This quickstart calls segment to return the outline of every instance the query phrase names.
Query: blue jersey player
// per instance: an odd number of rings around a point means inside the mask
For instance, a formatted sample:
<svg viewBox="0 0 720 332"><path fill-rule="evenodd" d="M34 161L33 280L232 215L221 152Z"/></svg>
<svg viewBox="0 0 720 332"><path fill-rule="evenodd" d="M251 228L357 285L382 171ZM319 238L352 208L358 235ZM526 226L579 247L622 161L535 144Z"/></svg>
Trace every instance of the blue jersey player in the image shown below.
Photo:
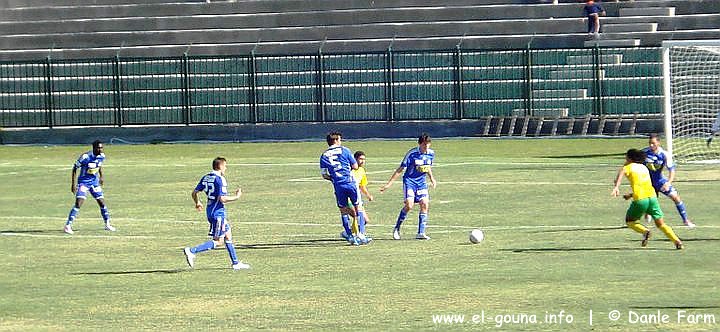
<svg viewBox="0 0 720 332"><path fill-rule="evenodd" d="M100 208L100 211L105 224L105 229L109 231L113 231L117 230L110 224L110 215L104 200L103 192L101 186L104 182L102 169L102 165L105 159L105 155L103 152L104 147L101 141L97 140L92 143L92 150L82 154L76 161L73 166L71 178L71 191L75 196L75 203L70 212L64 227L64 232L68 234L74 234L72 225L76 218L83 203L86 199L88 193L96 200ZM78 169L81 173L78 175Z"/></svg>
<svg viewBox="0 0 720 332"><path fill-rule="evenodd" d="M418 146L408 151L400 165L392 175L386 184L379 189L383 192L390 187L395 180L403 173L403 180L404 205L399 214L393 233L393 239L400 240L400 228L408 213L411 210L415 203L419 203L420 207L418 232L416 238L422 240L430 240L425 231L427 223L430 199L426 177L430 180L432 187L436 188L436 182L432 172L432 167L435 154L431 147L431 137L427 134L423 133L418 139Z"/></svg>
<svg viewBox="0 0 720 332"><path fill-rule="evenodd" d="M645 164L649 171L653 187L657 193L661 193L670 198L675 204L684 224L688 227L692 228L696 225L688 218L685 206L677 191L672 185L675 175L675 166L671 154L663 149L660 145L658 134L651 134L649 140L649 146L642 150L646 155ZM662 172L666 168L669 173L669 177L665 178Z"/></svg>
<svg viewBox="0 0 720 332"><path fill-rule="evenodd" d="M223 243L227 250L234 270L249 269L250 266L238 260L232 239L231 227L226 215L225 204L239 199L242 193L239 187L232 196L228 195L227 190L227 182L224 176L227 169L227 162L225 158L221 157L217 157L212 162L213 171L203 176L191 194L196 210L202 211L203 205L199 199L198 192L204 192L207 197L206 217L210 225L210 235L213 239L191 248L187 247L183 249L188 265L193 268L197 252L198 253L209 250L215 247L222 247Z"/></svg>
<svg viewBox="0 0 720 332"><path fill-rule="evenodd" d="M358 164L351 151L342 145L342 135L338 132L332 132L326 136L326 140L329 147L320 157L320 166L321 174L323 178L332 182L333 184L337 207L340 211L342 224L345 232L346 240L352 244L357 245L369 243L372 239L365 236L365 227L364 212L360 206L361 202L358 186L356 180L351 171L358 169ZM359 230L357 236L353 236L350 226L350 216L354 211L357 218ZM348 207L348 201L352 202L353 208Z"/></svg>

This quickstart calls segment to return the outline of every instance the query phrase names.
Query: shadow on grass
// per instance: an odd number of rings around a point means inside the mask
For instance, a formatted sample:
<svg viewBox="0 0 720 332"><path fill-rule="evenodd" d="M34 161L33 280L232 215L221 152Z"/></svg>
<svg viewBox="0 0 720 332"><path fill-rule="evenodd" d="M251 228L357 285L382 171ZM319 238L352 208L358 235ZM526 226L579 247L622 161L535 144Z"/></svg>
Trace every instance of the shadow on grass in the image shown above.
<svg viewBox="0 0 720 332"><path fill-rule="evenodd" d="M573 155L551 156L545 156L545 158L557 159L572 158L586 158L607 157L622 157L626 154L624 153L609 153L605 154L593 154L577 155Z"/></svg>
<svg viewBox="0 0 720 332"><path fill-rule="evenodd" d="M70 273L73 275L118 275L141 274L172 274L185 272L191 270L187 269L158 269L154 270L145 270L123 271L113 271L91 272L82 272ZM204 270L209 270L208 268Z"/></svg>
<svg viewBox="0 0 720 332"><path fill-rule="evenodd" d="M631 247L606 247L590 248L588 247L584 248L518 248L499 249L499 251L511 252L518 253L522 253L526 252L531 253L556 252L575 252L598 251L662 251L671 250L675 251L675 248L653 248Z"/></svg>
<svg viewBox="0 0 720 332"><path fill-rule="evenodd" d="M628 226L619 226L615 227L597 227L575 228L561 229L539 230L533 231L530 233L554 233L569 232L592 231L612 231L622 229L626 229Z"/></svg>
<svg viewBox="0 0 720 332"><path fill-rule="evenodd" d="M46 230L0 230L0 234L4 234L7 233L11 235L12 234L48 234L59 233L63 233L65 232L61 229L54 229L50 230L44 229Z"/></svg>
<svg viewBox="0 0 720 332"><path fill-rule="evenodd" d="M242 244L237 244L236 248L240 250L255 249L269 249L291 247L304 247L311 248L332 247L349 246L348 242L342 239L307 239L305 240L300 240L288 242L268 243Z"/></svg>

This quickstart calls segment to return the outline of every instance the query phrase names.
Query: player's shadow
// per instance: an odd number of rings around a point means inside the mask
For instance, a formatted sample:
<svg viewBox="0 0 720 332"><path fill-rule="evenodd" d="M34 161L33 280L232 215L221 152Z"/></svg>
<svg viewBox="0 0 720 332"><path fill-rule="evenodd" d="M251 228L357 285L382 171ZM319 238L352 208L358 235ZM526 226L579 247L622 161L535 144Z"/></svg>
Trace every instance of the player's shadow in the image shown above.
<svg viewBox="0 0 720 332"><path fill-rule="evenodd" d="M284 242L270 243L239 244L235 247L241 250L265 250L278 248L293 247L295 248L300 247L312 248L335 247L348 246L347 241L340 239L308 239L304 240L300 240Z"/></svg>
<svg viewBox="0 0 720 332"><path fill-rule="evenodd" d="M641 250L644 251L648 251L677 250L674 248L653 248L631 247L599 247L595 248L587 247L581 247L577 248L513 248L499 249L499 251L518 253L534 253L557 252L576 252L599 251L637 251Z"/></svg>
<svg viewBox="0 0 720 332"><path fill-rule="evenodd" d="M90 272L81 272L71 273L71 275L120 275L143 274L172 274L185 272L190 270L186 269L156 269L154 270L143 270L121 271L112 271Z"/></svg>
<svg viewBox="0 0 720 332"><path fill-rule="evenodd" d="M572 155L550 156L545 156L545 158L557 159L574 158L587 158L608 157L620 157L625 155L625 153L608 153L604 154L592 154L576 155Z"/></svg>
<svg viewBox="0 0 720 332"><path fill-rule="evenodd" d="M36 229L34 230L0 230L0 234L10 234L8 235L15 234L39 234L64 233L62 229L54 229L50 230L46 229L44 230Z"/></svg>
<svg viewBox="0 0 720 332"><path fill-rule="evenodd" d="M531 231L531 233L552 233L571 232L594 231L612 231L622 229L626 229L628 226L619 226L615 227L597 227L575 228L555 229L541 230Z"/></svg>

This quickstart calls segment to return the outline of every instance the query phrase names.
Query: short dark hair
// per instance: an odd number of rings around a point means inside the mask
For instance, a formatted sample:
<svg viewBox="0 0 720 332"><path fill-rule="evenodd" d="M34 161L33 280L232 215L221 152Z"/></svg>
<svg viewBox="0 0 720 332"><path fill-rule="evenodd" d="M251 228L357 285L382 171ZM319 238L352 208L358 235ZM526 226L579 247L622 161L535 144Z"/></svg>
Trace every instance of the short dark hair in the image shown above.
<svg viewBox="0 0 720 332"><path fill-rule="evenodd" d="M635 163L644 163L646 156L646 155L643 151L636 149L629 149L626 153L626 157L631 161Z"/></svg>
<svg viewBox="0 0 720 332"><path fill-rule="evenodd" d="M326 139L328 146L332 146L338 139L342 137L342 135L340 132L336 131L332 132L331 132L327 135Z"/></svg>
<svg viewBox="0 0 720 332"><path fill-rule="evenodd" d="M213 170L219 170L220 165L221 163L225 163L227 162L225 158L219 156L215 158L212 163Z"/></svg>
<svg viewBox="0 0 720 332"><path fill-rule="evenodd" d="M92 144L92 146L94 149L99 147L99 145L103 144L102 141L98 140L95 140Z"/></svg>
<svg viewBox="0 0 720 332"><path fill-rule="evenodd" d="M659 140L660 138L659 134L655 133L651 133L649 136L649 139L654 139Z"/></svg>
<svg viewBox="0 0 720 332"><path fill-rule="evenodd" d="M425 133L423 133L419 136L418 140L418 144L420 144L426 142L431 142L432 140L429 134Z"/></svg>
<svg viewBox="0 0 720 332"><path fill-rule="evenodd" d="M363 151L359 150L354 153L354 158L357 160L360 156L364 156L366 154Z"/></svg>

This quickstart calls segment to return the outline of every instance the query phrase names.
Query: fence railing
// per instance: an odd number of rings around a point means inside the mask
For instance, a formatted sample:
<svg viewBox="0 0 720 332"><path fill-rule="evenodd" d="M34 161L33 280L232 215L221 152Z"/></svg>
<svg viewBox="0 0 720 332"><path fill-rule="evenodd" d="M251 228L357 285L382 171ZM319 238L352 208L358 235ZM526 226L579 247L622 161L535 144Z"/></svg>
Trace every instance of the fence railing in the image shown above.
<svg viewBox="0 0 720 332"><path fill-rule="evenodd" d="M500 51L463 50L415 52L397 52L390 50L380 53L289 55L285 56L240 56L153 58L127 58L1 62L0 67L0 127L42 127L98 125L111 126L162 124L249 123L473 119L491 116L524 115L554 117L633 113L638 114L661 113L662 97L660 48L598 48L593 49L512 50Z"/></svg>

